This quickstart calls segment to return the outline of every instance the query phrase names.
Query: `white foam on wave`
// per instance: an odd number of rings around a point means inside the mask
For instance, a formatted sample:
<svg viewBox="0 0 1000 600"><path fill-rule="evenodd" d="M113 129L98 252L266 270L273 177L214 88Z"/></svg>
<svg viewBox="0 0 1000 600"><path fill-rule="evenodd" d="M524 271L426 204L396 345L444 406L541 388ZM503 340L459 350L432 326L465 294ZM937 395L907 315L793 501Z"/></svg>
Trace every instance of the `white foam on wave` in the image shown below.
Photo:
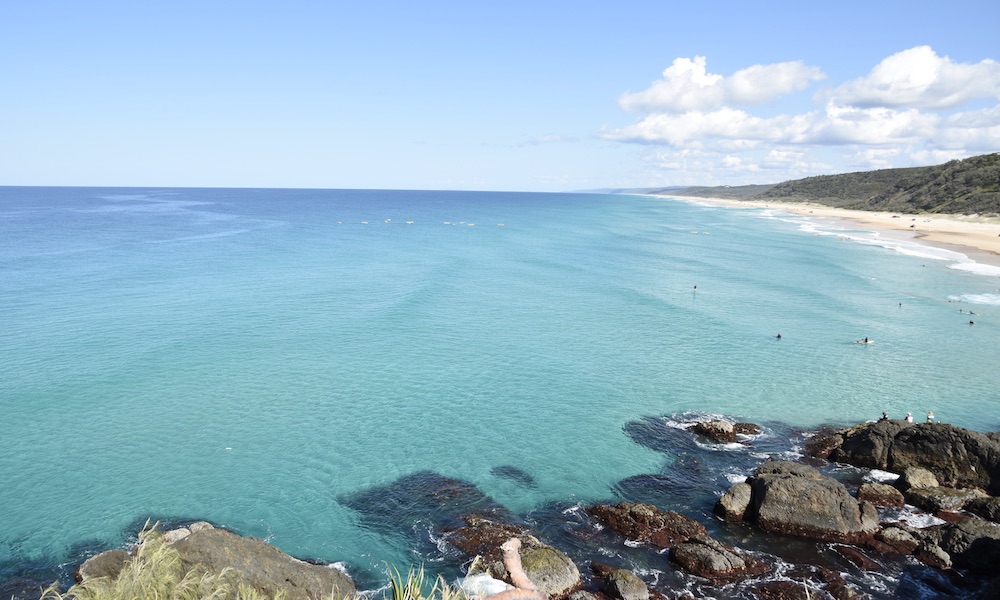
<svg viewBox="0 0 1000 600"><path fill-rule="evenodd" d="M949 268L959 270L966 271L977 275L992 276L996 277L1000 276L1000 266L983 264L970 260L965 260L948 266Z"/></svg>
<svg viewBox="0 0 1000 600"><path fill-rule="evenodd" d="M874 482L883 483L887 483L895 481L899 478L898 474L893 473L877 469L872 469L863 476L863 480Z"/></svg>
<svg viewBox="0 0 1000 600"><path fill-rule="evenodd" d="M912 527L919 528L926 528L946 523L947 522L921 510L914 506L906 504L903 508L880 508L880 522L902 522Z"/></svg>
<svg viewBox="0 0 1000 600"><path fill-rule="evenodd" d="M973 304L997 306L1000 306L1000 293L987 293L985 294L963 294L956 296L949 296L947 300L954 302L965 302Z"/></svg>

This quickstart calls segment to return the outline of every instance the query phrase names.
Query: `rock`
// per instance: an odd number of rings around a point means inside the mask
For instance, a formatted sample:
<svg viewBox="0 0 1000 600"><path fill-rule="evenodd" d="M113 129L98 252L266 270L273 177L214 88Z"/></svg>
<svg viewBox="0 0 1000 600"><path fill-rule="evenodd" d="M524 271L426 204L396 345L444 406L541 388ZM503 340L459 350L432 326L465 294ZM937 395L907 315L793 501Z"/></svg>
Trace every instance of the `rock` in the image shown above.
<svg viewBox="0 0 1000 600"><path fill-rule="evenodd" d="M719 500L715 506L714 512L725 520L732 522L738 522L743 520L751 501L752 491L751 485L745 482L734 484Z"/></svg>
<svg viewBox="0 0 1000 600"><path fill-rule="evenodd" d="M882 565L881 565L856 548L849 546L838 545L834 547L835 551L857 567L862 570L869 571L882 571Z"/></svg>
<svg viewBox="0 0 1000 600"><path fill-rule="evenodd" d="M761 433L761 427L757 424L745 422L738 422L733 424L733 428L736 434L741 435L757 435Z"/></svg>
<svg viewBox="0 0 1000 600"><path fill-rule="evenodd" d="M597 505L587 509L588 513L606 523L612 530L629 539L651 543L661 548L668 548L675 544L683 541L694 535L708 535L704 527L696 521L674 511L663 511L653 505L624 502L617 505Z"/></svg>
<svg viewBox="0 0 1000 600"><path fill-rule="evenodd" d="M469 556L482 556L492 560L502 560L502 552L500 546L505 542L513 537L520 537L526 533L526 529L514 525L472 515L468 515L463 518L467 526L445 531L449 534L445 537L449 543Z"/></svg>
<svg viewBox="0 0 1000 600"><path fill-rule="evenodd" d="M903 470L901 475L896 481L894 485L897 489L904 493L913 488L935 488L940 486L940 485L934 474L924 468L911 466Z"/></svg>
<svg viewBox="0 0 1000 600"><path fill-rule="evenodd" d="M632 572L626 569L615 569L606 577L604 582L603 591L613 598L621 600L649 600L650 594L645 582Z"/></svg>
<svg viewBox="0 0 1000 600"><path fill-rule="evenodd" d="M961 510L969 502L974 499L987 497L982 491L973 489L954 489L939 486L930 488L912 488L906 492L906 500L914 505L934 513L941 511L954 511Z"/></svg>
<svg viewBox="0 0 1000 600"><path fill-rule="evenodd" d="M191 533L195 533L206 530L215 528L213 525L205 521L199 521L189 525L187 528Z"/></svg>
<svg viewBox="0 0 1000 600"><path fill-rule="evenodd" d="M939 545L946 552L957 567L970 570L981 575L995 575L997 565L1000 565L1000 525L976 517L972 517L945 527Z"/></svg>
<svg viewBox="0 0 1000 600"><path fill-rule="evenodd" d="M878 528L878 513L870 502L859 502L849 494L842 484L819 473L816 469L802 464L780 461L773 461L762 464L746 482L752 487L752 501L746 517L766 531L828 541L857 542L870 538Z"/></svg>
<svg viewBox="0 0 1000 600"><path fill-rule="evenodd" d="M670 558L676 562L686 571L696 576L716 579L733 580L769 572L771 566L748 555L743 554L709 537L698 535L672 547L670 551Z"/></svg>
<svg viewBox="0 0 1000 600"><path fill-rule="evenodd" d="M900 431L895 437L889 452L889 470L899 472L910 466L923 467L934 473L941 485L952 487L978 487L994 494L1000 493L1000 443L981 433L945 424L918 424Z"/></svg>
<svg viewBox="0 0 1000 600"><path fill-rule="evenodd" d="M187 528L182 527L168 531L163 534L163 538L166 543L173 543L183 539L192 534L192 532Z"/></svg>
<svg viewBox="0 0 1000 600"><path fill-rule="evenodd" d="M842 441L829 453L830 460L846 463L861 467L889 470L889 451L897 434L915 425L901 420L887 420L869 423L865 423L839 432Z"/></svg>
<svg viewBox="0 0 1000 600"><path fill-rule="evenodd" d="M688 428L697 434L705 437L717 443L731 443L737 441L736 432L732 423L726 421L716 420L711 421L700 422Z"/></svg>
<svg viewBox="0 0 1000 600"><path fill-rule="evenodd" d="M553 596L562 596L581 586L581 575L574 562L564 553L559 550L547 545L539 545L535 547L521 550L521 559L524 570L529 579L545 594Z"/></svg>
<svg viewBox="0 0 1000 600"><path fill-rule="evenodd" d="M757 585L753 588L754 596L762 600L810 600L812 596L807 587L801 583L790 581L771 581Z"/></svg>
<svg viewBox="0 0 1000 600"><path fill-rule="evenodd" d="M228 569L241 582L269 596L282 592L291 600L328 598L332 592L336 597L352 597L356 592L355 586L347 575L334 568L310 564L296 559L256 538L243 537L222 529L205 529L192 534L172 545L180 554L183 566L187 571L197 566L217 575Z"/></svg>
<svg viewBox="0 0 1000 600"><path fill-rule="evenodd" d="M807 456L823 459L829 459L831 453L842 445L844 439L842 434L844 430L827 427L823 427L812 435L805 441L804 448Z"/></svg>
<svg viewBox="0 0 1000 600"><path fill-rule="evenodd" d="M593 593L581 590L579 590L567 596L566 600L601 600L601 597Z"/></svg>
<svg viewBox="0 0 1000 600"><path fill-rule="evenodd" d="M887 507L903 507L905 503L903 494L898 490L892 486L886 484L876 483L865 483L860 486L857 495L857 500L871 502L874 506Z"/></svg>
<svg viewBox="0 0 1000 600"><path fill-rule="evenodd" d="M582 579L579 570L570 558L559 550L545 544L531 535L523 534L516 536L521 542L519 553L523 570L529 579L546 595L563 596L581 586ZM468 570L469 575L485 573L497 579L510 583L510 576L503 562L502 553L493 551L477 556Z"/></svg>
<svg viewBox="0 0 1000 600"><path fill-rule="evenodd" d="M1000 497L992 496L971 499L963 509L980 517L993 522L1000 522Z"/></svg>
<svg viewBox="0 0 1000 600"><path fill-rule="evenodd" d="M888 545L896 552L900 554L907 555L914 553L921 543L908 532L900 528L891 526L884 528L875 535L876 539Z"/></svg>
<svg viewBox="0 0 1000 600"><path fill-rule="evenodd" d="M78 582L101 577L107 577L111 579L117 578L123 568L130 558L129 553L124 550L118 549L100 553L84 561L78 568L75 573L75 578Z"/></svg>
<svg viewBox="0 0 1000 600"><path fill-rule="evenodd" d="M952 566L951 557L941 548L937 544L925 543L920 546L915 554L916 558L926 565L940 569L950 569Z"/></svg>

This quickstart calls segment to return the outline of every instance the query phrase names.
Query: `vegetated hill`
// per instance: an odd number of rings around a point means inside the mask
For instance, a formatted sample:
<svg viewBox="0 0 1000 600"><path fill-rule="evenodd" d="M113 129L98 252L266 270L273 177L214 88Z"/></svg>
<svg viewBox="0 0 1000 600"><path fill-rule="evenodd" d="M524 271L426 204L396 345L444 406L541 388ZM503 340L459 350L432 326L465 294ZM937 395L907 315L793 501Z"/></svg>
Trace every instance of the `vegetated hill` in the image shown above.
<svg viewBox="0 0 1000 600"><path fill-rule="evenodd" d="M938 166L892 169L812 177L780 183L748 196L725 195L727 190L736 190L755 186L699 188L688 188L680 192L684 195L789 202L811 202L848 209L911 213L1000 214L1000 152L952 161Z"/></svg>

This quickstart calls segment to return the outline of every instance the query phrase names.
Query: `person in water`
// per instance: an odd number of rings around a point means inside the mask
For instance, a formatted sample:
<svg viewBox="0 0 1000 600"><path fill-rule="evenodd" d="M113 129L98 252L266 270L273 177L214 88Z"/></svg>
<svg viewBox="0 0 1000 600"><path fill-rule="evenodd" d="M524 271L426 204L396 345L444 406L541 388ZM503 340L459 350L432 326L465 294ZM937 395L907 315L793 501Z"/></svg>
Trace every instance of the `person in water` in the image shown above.
<svg viewBox="0 0 1000 600"><path fill-rule="evenodd" d="M779 333L775 336L777 340L783 339L782 338L782 337L780 333Z"/></svg>

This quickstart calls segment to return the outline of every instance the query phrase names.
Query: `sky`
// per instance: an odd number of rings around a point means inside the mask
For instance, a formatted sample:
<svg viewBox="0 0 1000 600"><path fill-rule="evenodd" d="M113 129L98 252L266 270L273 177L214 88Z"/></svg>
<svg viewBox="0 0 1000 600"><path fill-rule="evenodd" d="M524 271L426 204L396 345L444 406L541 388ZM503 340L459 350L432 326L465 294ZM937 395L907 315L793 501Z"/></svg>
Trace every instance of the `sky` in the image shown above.
<svg viewBox="0 0 1000 600"><path fill-rule="evenodd" d="M1000 3L995 0L786 2L554 1L457 2L188 0L106 1L0 0L0 185L353 188L542 191L771 183L815 175L934 164L1000 150Z"/></svg>

